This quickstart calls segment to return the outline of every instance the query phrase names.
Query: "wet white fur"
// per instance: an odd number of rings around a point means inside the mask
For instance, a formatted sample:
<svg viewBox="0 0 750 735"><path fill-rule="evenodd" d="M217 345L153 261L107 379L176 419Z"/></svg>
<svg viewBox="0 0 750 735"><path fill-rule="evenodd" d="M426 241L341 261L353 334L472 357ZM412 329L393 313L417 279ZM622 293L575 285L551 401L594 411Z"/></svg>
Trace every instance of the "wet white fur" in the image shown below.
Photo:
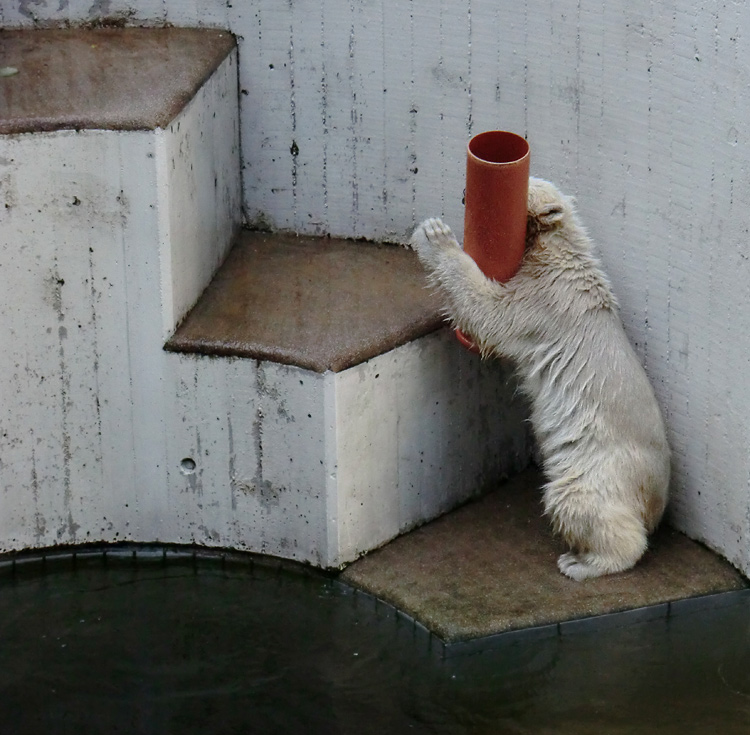
<svg viewBox="0 0 750 735"><path fill-rule="evenodd" d="M532 402L531 418L548 482L544 488L544 504L555 531L561 534L572 550L559 557L558 566L565 575L577 580L623 571L635 565L647 548L647 535L657 527L666 505L670 470L669 452L663 421L649 381L622 329L613 292L574 209L573 202L547 181L530 179L527 248L519 272L505 284L486 279L472 259L463 252L448 227L438 219L428 219L414 233L410 244L445 296L447 313L461 330L475 340L485 355L503 355L514 360L523 389Z"/></svg>

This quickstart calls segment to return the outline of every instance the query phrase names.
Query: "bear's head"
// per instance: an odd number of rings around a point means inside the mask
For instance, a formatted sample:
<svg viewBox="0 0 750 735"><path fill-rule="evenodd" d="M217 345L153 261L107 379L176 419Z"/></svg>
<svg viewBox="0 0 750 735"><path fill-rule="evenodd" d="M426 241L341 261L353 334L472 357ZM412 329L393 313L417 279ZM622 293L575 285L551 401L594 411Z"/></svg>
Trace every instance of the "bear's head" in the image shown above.
<svg viewBox="0 0 750 735"><path fill-rule="evenodd" d="M529 181L528 200L527 233L526 247L528 248L534 245L539 235L561 229L565 224L574 222L575 211L573 198L562 194L554 184L542 179L530 177Z"/></svg>

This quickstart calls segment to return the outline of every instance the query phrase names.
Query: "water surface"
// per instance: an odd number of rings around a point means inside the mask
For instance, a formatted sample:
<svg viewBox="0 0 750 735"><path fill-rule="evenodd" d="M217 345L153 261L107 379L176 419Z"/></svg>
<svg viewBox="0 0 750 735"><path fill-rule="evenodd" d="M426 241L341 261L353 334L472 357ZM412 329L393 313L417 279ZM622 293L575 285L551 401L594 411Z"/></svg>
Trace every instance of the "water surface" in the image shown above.
<svg viewBox="0 0 750 735"><path fill-rule="evenodd" d="M195 557L145 549L105 555L48 556L46 562L30 561L0 575L0 734L121 733L227 735L261 733L382 735L405 733L475 734L506 733L568 733L572 735L632 733L750 733L750 603L746 595L733 605L602 631L496 644L479 654L454 656L424 630L389 607L318 572L237 557Z"/></svg>

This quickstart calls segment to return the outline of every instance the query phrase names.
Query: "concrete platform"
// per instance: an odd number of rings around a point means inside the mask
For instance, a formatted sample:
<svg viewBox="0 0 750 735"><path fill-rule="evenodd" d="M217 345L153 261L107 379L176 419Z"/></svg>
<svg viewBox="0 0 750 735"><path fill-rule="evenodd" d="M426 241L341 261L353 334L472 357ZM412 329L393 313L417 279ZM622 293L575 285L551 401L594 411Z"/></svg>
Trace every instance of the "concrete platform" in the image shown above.
<svg viewBox="0 0 750 735"><path fill-rule="evenodd" d="M6 161L0 195L0 292L7 297L0 318L0 393L8 397L0 409L0 486L4 492L0 526L0 550L8 551L68 544L154 541L248 550L335 569L461 503L528 464L526 413L506 364L481 362L461 349L446 329L414 254L394 245L247 235L201 299L234 240L241 219L236 50L232 37L210 32L131 33L127 30L85 36L29 31L19 36L0 34L3 64L19 68L18 74L0 79L0 116L7 125L0 137L0 159ZM66 108L64 98L49 106L41 91L59 73L72 101L91 75L103 99ZM168 111L184 69L172 69L175 58L192 70L191 85L206 80L175 118ZM137 76L165 117L146 117L129 85ZM162 349L182 320L180 353ZM160 70L168 90L147 81ZM129 59L126 49L140 43L139 55ZM40 84L36 91L25 89L31 78Z"/></svg>
<svg viewBox="0 0 750 735"><path fill-rule="evenodd" d="M198 529L210 528L211 544L241 548L337 569L395 537L467 501L528 465L527 406L518 394L508 363L482 360L463 349L443 322L438 302L414 253L396 245L245 231L189 315L166 344L166 356L179 372L176 415L191 417L172 434L173 454L168 466L189 458L203 495ZM191 427L202 424L198 438ZM169 538L186 538L184 531Z"/></svg>
<svg viewBox="0 0 750 735"><path fill-rule="evenodd" d="M203 499L186 493L180 460L169 457L169 441L183 432L188 420L175 356L164 353L162 345L201 294L230 249L241 220L237 51L232 35L222 32L172 29L132 29L0 32L0 64L18 69L17 75L0 77L0 342L0 487L2 491L0 549L11 550L127 538L179 538L175 525L191 521L185 498L200 504ZM206 526L206 510L196 507L197 526ZM180 442L175 449L185 458L191 456ZM202 540L214 529L189 534Z"/></svg>
<svg viewBox="0 0 750 735"><path fill-rule="evenodd" d="M251 358L293 365L317 372L339 372L437 330L443 325L439 301L427 285L426 277L414 253L397 246L338 239L252 232L244 232L203 296L165 347L170 351Z"/></svg>
<svg viewBox="0 0 750 735"><path fill-rule="evenodd" d="M462 349L446 328L414 254L401 248L360 242L248 235L201 299L234 242L241 216L237 52L232 36L214 31L111 29L104 31L0 32L1 63L19 72L0 78L0 231L0 453L0 552L86 543L159 542L248 550L336 569L406 531L440 515L527 466L526 410L506 363L484 363ZM164 344L198 301L179 333L188 352L165 352Z"/></svg>
<svg viewBox="0 0 750 735"><path fill-rule="evenodd" d="M748 583L727 561L665 525L652 537L650 550L632 571L579 584L558 573L555 560L564 549L561 541L552 536L548 523L541 515L540 473L527 471L475 502L466 505L372 553L349 566L340 578L386 601L410 615L448 643L521 629L651 606L680 599L745 588Z"/></svg>
<svg viewBox="0 0 750 735"><path fill-rule="evenodd" d="M71 129L144 130L166 127L196 94L199 89L235 47L234 37L228 32L198 29L165 28L153 29L80 29L0 31L0 65L18 69L17 74L0 78L0 134L11 134Z"/></svg>

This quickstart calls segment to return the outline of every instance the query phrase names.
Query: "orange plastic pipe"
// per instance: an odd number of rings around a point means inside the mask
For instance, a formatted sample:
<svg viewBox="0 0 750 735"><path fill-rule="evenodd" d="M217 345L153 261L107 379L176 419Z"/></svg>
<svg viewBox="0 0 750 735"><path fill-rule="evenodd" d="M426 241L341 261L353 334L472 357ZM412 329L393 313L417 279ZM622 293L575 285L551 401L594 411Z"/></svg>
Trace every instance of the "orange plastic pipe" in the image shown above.
<svg viewBox="0 0 750 735"><path fill-rule="evenodd" d="M488 131L475 136L469 141L467 149L464 236L464 251L472 257L486 276L497 281L508 281L519 268L525 249L530 152L529 144L523 137L504 131ZM457 329L456 336L463 345L478 353L477 346Z"/></svg>

